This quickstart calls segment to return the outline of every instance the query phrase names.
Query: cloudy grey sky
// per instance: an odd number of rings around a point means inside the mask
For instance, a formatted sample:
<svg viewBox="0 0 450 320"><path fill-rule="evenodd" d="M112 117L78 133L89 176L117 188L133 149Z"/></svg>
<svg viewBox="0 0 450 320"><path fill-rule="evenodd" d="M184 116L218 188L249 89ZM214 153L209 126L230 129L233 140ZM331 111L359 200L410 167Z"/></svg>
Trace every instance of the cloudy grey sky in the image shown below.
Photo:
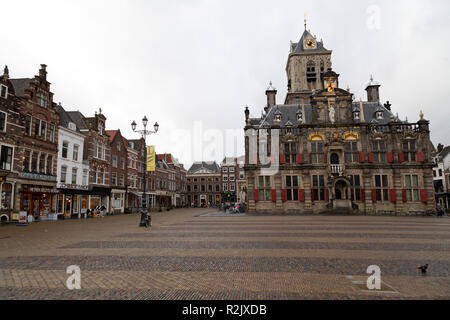
<svg viewBox="0 0 450 320"><path fill-rule="evenodd" d="M2 3L0 64L9 66L11 77L31 77L37 74L41 62L46 64L56 103L60 101L67 110L77 110L90 117L100 106L107 117L107 129L119 128L127 138L138 138L129 125L135 119L141 127L141 119L146 114L152 124L156 120L160 125L159 134L150 136L149 142L155 145L158 153L171 152L189 167L193 160L222 160L225 153L229 156L241 155L244 151L242 141L245 105L249 105L252 116L259 116L265 103L265 90L270 79L278 90L277 102L284 102L287 82L285 70L290 40L297 42L303 31L303 15L307 13L308 27L318 39L322 38L327 49L333 50L332 61L334 70L340 74L340 86L345 89L348 85L357 98L366 99L365 88L371 74L381 83L380 93L382 101L390 100L394 112L411 121L418 121L421 108L431 124L432 143L450 144L449 125L450 115L448 78L449 70L450 1L299 1L239 1L235 0L161 1L149 0L31 1L15 0ZM240 135L237 144L232 137L232 131Z"/></svg>

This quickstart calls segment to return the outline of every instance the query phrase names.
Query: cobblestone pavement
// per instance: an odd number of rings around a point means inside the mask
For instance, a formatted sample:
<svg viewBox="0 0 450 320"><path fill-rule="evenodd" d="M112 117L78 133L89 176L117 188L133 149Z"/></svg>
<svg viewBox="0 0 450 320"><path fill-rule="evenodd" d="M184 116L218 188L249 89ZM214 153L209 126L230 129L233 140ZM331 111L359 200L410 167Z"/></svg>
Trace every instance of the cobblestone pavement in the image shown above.
<svg viewBox="0 0 450 320"><path fill-rule="evenodd" d="M139 215L120 215L101 218L33 223L27 227L0 226L0 299L156 299L160 300L211 299L215 300L250 299L450 299L450 219L429 217L347 216L262 216L219 214L210 209L187 208L153 214L153 228L138 228ZM369 265L377 265L381 268L382 290L368 290L365 284L368 276L366 270ZM67 268L72 264L81 268L81 290L70 290L66 288ZM418 266L429 263L429 269L425 276L419 273Z"/></svg>

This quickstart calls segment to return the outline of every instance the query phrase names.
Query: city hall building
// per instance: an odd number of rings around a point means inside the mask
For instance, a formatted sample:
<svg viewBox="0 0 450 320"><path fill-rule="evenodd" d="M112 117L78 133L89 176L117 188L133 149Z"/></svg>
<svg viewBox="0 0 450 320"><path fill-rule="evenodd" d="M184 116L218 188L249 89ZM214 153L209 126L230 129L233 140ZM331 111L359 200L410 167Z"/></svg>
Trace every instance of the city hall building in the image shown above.
<svg viewBox="0 0 450 320"><path fill-rule="evenodd" d="M331 69L331 51L326 49L322 41L318 41L305 27L305 31L297 43L291 43L286 69L288 81L287 95L283 104L276 104L277 91L271 84L266 92L267 103L260 118L252 118L247 107L245 111L245 174L247 179L249 212L311 213L332 212L356 212L370 214L419 214L435 208L431 154L433 146L430 140L429 123L420 112L420 120L415 123L400 120L392 111L389 103L380 103L379 86L372 78L366 87L368 101L356 101L349 88L345 90L339 87L339 75Z"/></svg>

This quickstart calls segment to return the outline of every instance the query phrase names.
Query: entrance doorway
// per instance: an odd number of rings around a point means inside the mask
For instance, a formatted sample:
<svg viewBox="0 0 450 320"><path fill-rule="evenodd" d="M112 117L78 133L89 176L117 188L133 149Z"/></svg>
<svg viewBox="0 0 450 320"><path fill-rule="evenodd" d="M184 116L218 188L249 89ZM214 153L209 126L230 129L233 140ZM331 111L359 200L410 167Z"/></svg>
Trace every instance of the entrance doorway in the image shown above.
<svg viewBox="0 0 450 320"><path fill-rule="evenodd" d="M32 206L31 211L34 218L35 219L37 220L39 218L40 214L40 197L38 196L33 196L32 201Z"/></svg>
<svg viewBox="0 0 450 320"><path fill-rule="evenodd" d="M347 184L345 181L341 180L340 180L336 182L335 187L335 199L337 200L341 200L348 199L347 194Z"/></svg>

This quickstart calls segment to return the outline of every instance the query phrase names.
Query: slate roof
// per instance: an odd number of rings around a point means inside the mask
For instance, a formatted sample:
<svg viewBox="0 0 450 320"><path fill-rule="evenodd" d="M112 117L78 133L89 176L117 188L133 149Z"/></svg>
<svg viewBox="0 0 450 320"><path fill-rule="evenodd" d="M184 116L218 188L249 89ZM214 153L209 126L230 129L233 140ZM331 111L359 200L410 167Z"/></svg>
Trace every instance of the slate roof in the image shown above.
<svg viewBox="0 0 450 320"><path fill-rule="evenodd" d="M309 104L302 105L296 104L291 104L289 105L276 105L271 107L268 111L266 115L261 118L254 118L250 119L251 125L258 126L261 128L272 126L274 123L275 114L281 114L281 118L280 127L290 126L296 126L300 124L311 124L312 120L312 106ZM362 102L363 108L363 115L365 122L371 123L384 124L389 123L391 116L394 116L392 112L387 109L381 104L377 102ZM360 102L353 102L352 107L352 111L360 111ZM376 119L376 111L383 111L383 119ZM300 123L297 119L297 114L301 110L303 119Z"/></svg>
<svg viewBox="0 0 450 320"><path fill-rule="evenodd" d="M303 47L303 43L304 41L307 37L312 38L314 38L310 32L306 30L305 30L302 35L300 39L297 43L291 43L291 51L292 53L313 52L323 52L328 51L324 46L322 41L318 41L316 40L317 47L314 49L306 49L306 51Z"/></svg>
<svg viewBox="0 0 450 320"><path fill-rule="evenodd" d="M438 155L442 158L440 159L444 159L450 152L450 146L445 147Z"/></svg>
<svg viewBox="0 0 450 320"><path fill-rule="evenodd" d="M78 111L68 111L66 112L75 124L76 124L77 128L81 130L88 129L87 123L86 123L85 119L86 119L82 113Z"/></svg>
<svg viewBox="0 0 450 320"><path fill-rule="evenodd" d="M57 105L56 108L56 110L59 115L59 125L65 128L69 128L69 123L71 122L75 124L76 128L76 132L80 132L79 128L77 124L71 117L69 113L70 112L65 111L65 110L61 105Z"/></svg>
<svg viewBox="0 0 450 320"><path fill-rule="evenodd" d="M30 78L23 78L19 79L10 79L11 82L14 87L15 93L15 95L19 97L23 97L25 92L25 90L29 88L30 84L34 79Z"/></svg>
<svg viewBox="0 0 450 320"><path fill-rule="evenodd" d="M220 168L216 162L214 161L209 162L207 161L204 161L200 162L194 162L193 164L188 171L188 174L192 174L199 170L199 169L204 168L215 173L220 173Z"/></svg>

